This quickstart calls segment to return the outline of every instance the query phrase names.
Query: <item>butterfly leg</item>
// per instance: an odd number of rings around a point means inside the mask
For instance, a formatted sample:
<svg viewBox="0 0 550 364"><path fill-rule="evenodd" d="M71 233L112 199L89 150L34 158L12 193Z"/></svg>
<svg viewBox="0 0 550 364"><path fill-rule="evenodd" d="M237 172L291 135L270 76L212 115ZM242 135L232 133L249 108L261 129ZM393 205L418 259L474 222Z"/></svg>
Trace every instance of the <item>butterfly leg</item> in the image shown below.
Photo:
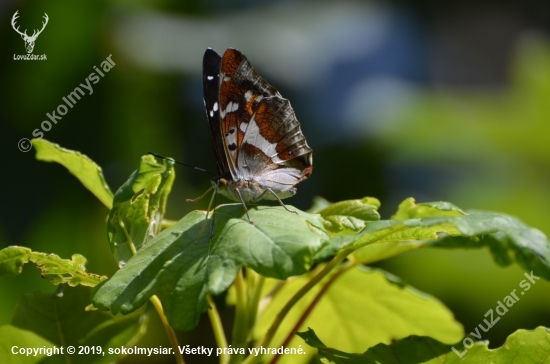
<svg viewBox="0 0 550 364"><path fill-rule="evenodd" d="M216 182L214 194L211 200L208 209L209 212L213 202L212 218L212 221L210 235L210 239L212 239L215 233L215 213L217 197L219 190L219 180ZM208 217L208 213L207 212L207 215Z"/></svg>
<svg viewBox="0 0 550 364"><path fill-rule="evenodd" d="M299 214L295 211L293 211L287 208L285 204L282 201L275 193L274 191L269 188L268 187L264 193L267 192L271 193L277 200L284 209L289 212L297 214Z"/></svg>
<svg viewBox="0 0 550 364"><path fill-rule="evenodd" d="M207 225L211 207L214 206L212 211L212 215L210 227L210 235L209 239L211 240L215 233L215 213L216 199L218 192L218 183L216 183L214 192L211 199L206 212L204 221L195 243L197 243L202 235L204 230ZM215 187L211 187L208 191L197 199L189 201L187 202L193 202L198 200L202 198L208 192Z"/></svg>
<svg viewBox="0 0 550 364"><path fill-rule="evenodd" d="M248 210L244 201L241 195L239 190L237 188L236 190L237 194L242 204L248 219L250 223L250 224L254 224L254 223L250 218L248 211Z"/></svg>
<svg viewBox="0 0 550 364"><path fill-rule="evenodd" d="M207 191L198 197L194 199L186 199L187 202L196 202L200 200L210 192L213 188L214 187L210 187Z"/></svg>

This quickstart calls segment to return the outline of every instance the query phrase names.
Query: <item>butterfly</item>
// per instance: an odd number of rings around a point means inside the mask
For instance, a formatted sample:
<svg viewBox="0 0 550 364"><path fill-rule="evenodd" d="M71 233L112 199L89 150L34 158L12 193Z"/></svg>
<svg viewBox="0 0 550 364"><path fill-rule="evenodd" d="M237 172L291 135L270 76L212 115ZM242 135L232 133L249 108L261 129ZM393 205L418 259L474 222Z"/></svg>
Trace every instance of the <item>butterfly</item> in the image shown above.
<svg viewBox="0 0 550 364"><path fill-rule="evenodd" d="M276 89L259 76L245 56L236 49L228 48L222 57L209 47L203 56L203 80L204 102L219 176L213 180L213 187L221 194L232 200L242 203L248 219L252 223L245 204L266 200L276 200L289 211L281 200L293 196L296 192L295 185L312 175L312 150L308 145L289 101L281 96Z"/></svg>

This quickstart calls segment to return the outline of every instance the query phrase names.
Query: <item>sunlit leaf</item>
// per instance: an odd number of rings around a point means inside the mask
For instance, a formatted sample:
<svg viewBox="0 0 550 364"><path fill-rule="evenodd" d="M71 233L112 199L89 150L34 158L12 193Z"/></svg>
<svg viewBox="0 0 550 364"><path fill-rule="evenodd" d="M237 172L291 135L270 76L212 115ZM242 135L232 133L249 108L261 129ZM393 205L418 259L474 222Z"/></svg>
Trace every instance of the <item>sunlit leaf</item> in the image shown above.
<svg viewBox="0 0 550 364"><path fill-rule="evenodd" d="M516 262L527 271L533 270L536 275L550 279L550 244L546 236L539 230L528 226L516 218L500 213L468 211L468 215L451 217L430 217L422 219L420 226L425 227L437 228L443 224L450 224L455 227L458 232L446 230L447 235L442 235L440 240L434 240L423 242L428 246L444 248L476 248L489 247L497 264L505 266ZM432 211L429 216L434 216Z"/></svg>
<svg viewBox="0 0 550 364"><path fill-rule="evenodd" d="M395 277L384 271L365 268L353 268L336 279L324 294L309 316L297 330L302 330L311 327L333 347L352 352L360 352L379 343L388 343L412 335L429 336L446 343L454 343L463 338L464 334L462 326L454 318L452 312L436 298L416 290L400 281ZM261 338L277 314L294 293L304 285L310 277L304 276L287 281L266 308L260 317L254 337ZM280 346L285 337L293 332L293 326L328 281L327 279L315 287L296 304L279 327L271 346L276 347ZM290 342L290 347L296 347L302 342L296 337ZM293 363L296 356L289 356L288 362Z"/></svg>
<svg viewBox="0 0 550 364"><path fill-rule="evenodd" d="M42 161L59 163L68 169L71 174L78 178L80 182L100 200L106 207L111 208L113 201L113 195L106 182L101 168L87 156L78 152L63 148L56 144L50 142L44 139L33 139L32 143L36 150L36 158Z"/></svg>
<svg viewBox="0 0 550 364"><path fill-rule="evenodd" d="M312 266L314 255L329 238L319 233L322 229L322 221L319 216L298 211L298 215L290 213L281 207L268 207L264 206L250 207L249 212L254 224L249 223L240 204L219 206L215 211L215 236L209 241L209 221L202 212L193 212L162 232L136 253L123 268L96 290L93 300L95 307L117 313L129 313L140 307L155 293L159 296L170 323L175 329L190 330L196 326L200 313L206 309L205 295L209 293L218 294L226 290L232 283L239 269L244 266L251 268L265 276L283 279L290 276L303 274Z"/></svg>
<svg viewBox="0 0 550 364"><path fill-rule="evenodd" d="M366 197L362 199L341 201L330 205L316 212L324 218L324 225L327 230L334 233L339 232L343 230L347 230L351 233L361 230L365 225L365 221L375 221L380 220L380 216L377 210L381 203L376 199L370 197Z"/></svg>
<svg viewBox="0 0 550 364"><path fill-rule="evenodd" d="M497 263L501 265L506 265L516 262L528 271L533 270L536 275L550 279L550 243L541 231L527 226L517 219L508 215L496 213L471 211L466 214L452 204L443 202L415 205L413 199L407 199L400 207L396 217L416 216L416 218L367 222L365 228L356 234L332 236L329 244L318 253L317 257L321 258L333 255L339 250L348 249L353 252L355 259L363 263L369 263L394 256L416 248L430 246L444 248L476 248L489 247ZM441 216L437 215L441 210Z"/></svg>
<svg viewBox="0 0 550 364"><path fill-rule="evenodd" d="M353 252L352 257L363 264L369 264L387 259L407 252L413 250L426 246L426 240L418 240L400 241L397 240L380 243L376 243L368 245Z"/></svg>
<svg viewBox="0 0 550 364"><path fill-rule="evenodd" d="M453 223L462 234L462 237L450 236L432 243L434 247L445 248L475 248L488 247L497 263L503 266L516 262L527 271L534 271L535 275L543 277L550 281L550 244L546 236L539 230L528 226L516 218L504 214L483 212L468 212L472 214L462 218L457 218ZM463 237L477 237L481 239L466 239Z"/></svg>
<svg viewBox="0 0 550 364"><path fill-rule="evenodd" d="M456 206L448 202L441 201L416 204L414 198L407 198L400 204L396 213L390 219L397 220L413 219L417 218L449 216L462 216L467 214Z"/></svg>
<svg viewBox="0 0 550 364"><path fill-rule="evenodd" d="M511 363L534 364L550 363L550 331L546 328L540 327L534 330L519 330L509 336L502 347L489 350L487 341L467 344L472 347L466 349L462 343L455 346L445 345L431 338L412 336L389 345L381 344L372 347L362 354L348 353L327 347L317 336L315 332L311 329L305 332L297 333L309 345L317 349L320 360L325 364L429 364L478 363L507 364Z"/></svg>
<svg viewBox="0 0 550 364"><path fill-rule="evenodd" d="M151 155L144 155L142 159L138 170L133 173L125 184L120 187L114 196L113 205L108 218L107 227L107 233L111 248L120 266L124 265L138 250L160 231L161 223L166 204L166 200L170 192L175 176L173 168L173 162L169 160L162 160L162 164L157 163L156 159Z"/></svg>
<svg viewBox="0 0 550 364"><path fill-rule="evenodd" d="M92 287L98 284L107 277L86 272L85 264L87 263L86 258L78 254L72 255L71 260L63 259L54 254L49 254L38 252L34 252L29 248L17 246L11 246L0 250L0 276L14 276L21 273L24 265L30 261L35 264L41 271L42 278L49 280L53 284L60 284L65 283L71 286L75 286L80 285Z"/></svg>

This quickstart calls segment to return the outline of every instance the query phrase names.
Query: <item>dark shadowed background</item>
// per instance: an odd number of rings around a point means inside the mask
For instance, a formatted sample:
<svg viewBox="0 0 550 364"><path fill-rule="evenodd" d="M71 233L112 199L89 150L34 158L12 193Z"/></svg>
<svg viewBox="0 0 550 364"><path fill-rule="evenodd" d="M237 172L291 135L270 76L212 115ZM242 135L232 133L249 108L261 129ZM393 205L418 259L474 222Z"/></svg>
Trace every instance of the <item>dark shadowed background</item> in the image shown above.
<svg viewBox="0 0 550 364"><path fill-rule="evenodd" d="M419 202L447 200L462 208L506 212L550 235L550 3L542 1L413 1L282 1L222 0L153 2L41 0L0 3L0 37L2 44L0 83L1 152L2 156L0 246L21 245L66 258L77 252L88 258L88 271L111 276L116 269L104 232L107 209L61 166L35 161L34 150L25 153L18 150L19 139L31 136L74 89L110 55L116 65L59 120L43 133L46 139L87 155L101 166L114 192L138 166L140 156L150 150L213 171L215 167L202 99L202 55L208 46L221 53L228 47L238 48L247 56L257 71L292 103L314 155L314 174L299 186L298 195L286 202L306 210L316 194L333 201L371 196L381 199L383 219L389 217L402 199L412 196ZM488 251L444 251L423 249L379 264L419 289L441 298L468 332L484 320L484 314L525 279L519 267L496 267ZM550 327L549 283L540 281L482 338L491 340L490 347L500 346L508 335L520 328ZM167 218L178 219L193 209L206 207L207 201L189 205L184 199L198 196L209 187L208 175L178 167L175 187L169 201ZM21 293L54 290L29 264L20 277L0 280L0 324L8 323ZM44 61L14 60L14 55L26 54L23 41L9 23L18 9L20 30L40 28L45 12L50 21L37 40L32 54L48 56ZM169 346L162 328L155 318L139 346ZM180 335L184 344L204 340L214 346L206 315L196 333ZM224 308L229 319L232 309Z"/></svg>

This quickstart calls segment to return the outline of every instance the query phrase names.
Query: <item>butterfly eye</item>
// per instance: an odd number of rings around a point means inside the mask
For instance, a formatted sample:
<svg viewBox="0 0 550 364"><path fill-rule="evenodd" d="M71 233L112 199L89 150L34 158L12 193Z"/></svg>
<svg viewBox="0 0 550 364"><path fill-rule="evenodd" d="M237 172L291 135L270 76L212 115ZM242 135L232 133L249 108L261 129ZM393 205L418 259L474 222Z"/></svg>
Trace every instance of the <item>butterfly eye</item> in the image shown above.
<svg viewBox="0 0 550 364"><path fill-rule="evenodd" d="M231 143L233 144L229 144L228 147L229 150L232 151L236 150L237 147L235 143Z"/></svg>

